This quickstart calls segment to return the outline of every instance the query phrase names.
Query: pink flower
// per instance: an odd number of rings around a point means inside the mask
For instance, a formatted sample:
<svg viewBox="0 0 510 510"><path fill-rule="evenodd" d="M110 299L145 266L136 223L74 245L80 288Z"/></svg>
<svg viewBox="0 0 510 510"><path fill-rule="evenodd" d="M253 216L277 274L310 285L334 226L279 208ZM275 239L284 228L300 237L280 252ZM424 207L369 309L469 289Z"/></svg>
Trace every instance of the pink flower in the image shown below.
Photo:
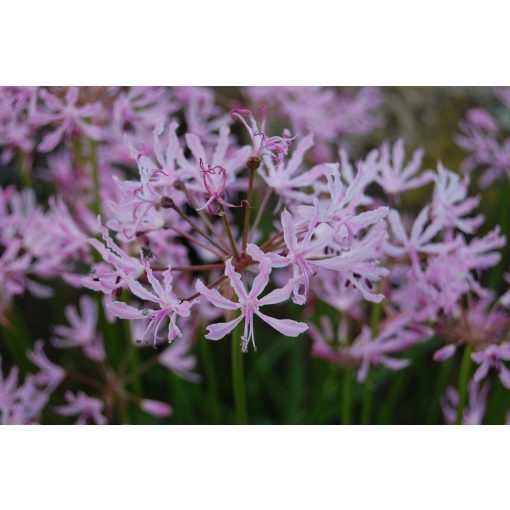
<svg viewBox="0 0 510 510"><path fill-rule="evenodd" d="M147 327L139 341L145 341L148 335L152 334L153 342L155 346L158 339L158 332L163 322L167 317L169 320L169 324L167 337L169 342L182 334L176 323L178 317L188 317L193 302L183 301L176 297L172 289L172 284L173 278L170 267L162 273L163 280L163 284L155 277L149 263L141 257L149 283L152 287L153 292L149 291L137 281L133 279L128 279L127 284L132 293L144 301L149 301L154 303L160 308L155 310L147 308L139 309L129 305L121 301L115 301L107 305L108 310L115 316L124 319L134 320L137 319L150 319Z"/></svg>
<svg viewBox="0 0 510 510"><path fill-rule="evenodd" d="M377 173L375 179L378 184L390 195L395 195L403 192L407 190L418 188L433 180L433 173L429 171L417 176L423 160L423 150L419 149L415 151L410 162L404 166L405 156L404 141L400 138L394 145L390 155L390 150L388 144L384 144L380 150L380 159L377 165Z"/></svg>
<svg viewBox="0 0 510 510"><path fill-rule="evenodd" d="M248 133L252 143L253 151L252 156L262 158L266 156L273 158L278 163L283 156L287 154L290 145L293 139L288 132L284 131L283 136L275 136L269 137L265 134L267 115L267 108L261 107L261 122L260 129L251 111L246 109L233 109L231 112L232 119L241 121Z"/></svg>
<svg viewBox="0 0 510 510"><path fill-rule="evenodd" d="M421 211L415 221L411 229L410 235L408 235L403 225L400 214L396 209L391 210L388 216L388 220L391 227L396 244L389 241L385 244L385 251L390 255L396 257L409 256L414 265L418 264L419 260L418 256L420 253L433 254L447 253L455 247L455 243L450 243L432 242L441 230L443 226L438 222L430 222L426 228L426 224L430 221L429 210L429 206L425 206Z"/></svg>
<svg viewBox="0 0 510 510"><path fill-rule="evenodd" d="M98 217L99 230L103 239L104 244L98 240L93 238L88 239L89 244L93 246L102 257L104 261L94 265L89 276L83 278L77 277L72 278L72 283L83 286L92 290L102 292L105 294L111 294L117 289L125 287L127 279L132 279L137 280L145 271L144 265L140 261L140 259L129 256L110 236L107 229L101 224Z"/></svg>
<svg viewBox="0 0 510 510"><path fill-rule="evenodd" d="M450 229L456 228L467 234L473 234L483 222L484 218L482 214L469 218L465 218L466 215L471 213L478 205L479 201L478 197L467 198L469 179L467 176L461 181L459 176L443 167L442 163L438 163L438 173L435 177L435 187L431 213L433 220L442 226Z"/></svg>
<svg viewBox="0 0 510 510"><path fill-rule="evenodd" d="M238 302L234 302L224 297L215 289L208 289L199 279L196 284L196 290L215 306L227 310L240 310L239 316L228 322L208 325L206 337L211 340L219 340L232 331L241 321L245 320L244 331L242 338L242 350L246 353L250 340L256 350L253 322L254 314L272 327L284 335L294 337L309 329L306 324L287 319L278 319L265 315L260 311L260 307L268 305L280 303L289 299L295 284L292 279L282 288L278 288L261 298L259 296L268 284L271 266L267 260L263 260L259 265L259 274L255 277L250 291L248 293L242 282L241 277L234 269L231 258L225 262L225 274L229 279L231 285L238 298Z"/></svg>
<svg viewBox="0 0 510 510"><path fill-rule="evenodd" d="M510 360L510 344L506 343L499 345L490 345L484 349L473 353L471 357L479 366L474 376L474 381L478 383L486 377L490 369L493 369L498 375L501 382L506 388L510 389L510 370L502 362Z"/></svg>
<svg viewBox="0 0 510 510"><path fill-rule="evenodd" d="M211 205L215 202L218 206L231 207L243 207L240 205L234 205L224 200L223 196L225 193L227 178L227 172L223 167L219 166L212 167L208 165L207 169L204 165L202 160L200 158L200 167L203 179L203 182L208 198L205 204L196 210L202 210L206 208L213 215L220 215L219 208L215 208Z"/></svg>
<svg viewBox="0 0 510 510"><path fill-rule="evenodd" d="M140 409L145 412L149 414L158 418L165 418L169 416L173 413L171 406L163 402L154 400L147 399L143 399L140 403Z"/></svg>
<svg viewBox="0 0 510 510"><path fill-rule="evenodd" d="M480 385L474 380L470 382L468 391L469 399L467 406L463 409L463 415L462 424L467 425L481 425L486 412L487 399L490 388L488 384ZM446 423L452 424L456 423L458 399L458 392L454 387L449 387L441 401L441 405Z"/></svg>
<svg viewBox="0 0 510 510"><path fill-rule="evenodd" d="M510 287L505 294L500 298L500 303L504 306L510 308ZM505 275L505 279L508 284L510 284L510 273L509 273Z"/></svg>
<svg viewBox="0 0 510 510"><path fill-rule="evenodd" d="M79 93L79 87L68 87L64 101L45 89L41 89L40 96L43 102L45 109L42 111L37 111L32 114L32 121L38 125L42 125L58 123L59 125L55 130L45 136L38 148L42 152L50 152L55 148L64 136L70 137L74 134L82 134L94 140L100 140L101 131L98 126L88 123L85 119L97 117L101 111L101 107L99 103L89 104L82 106L77 105Z"/></svg>
<svg viewBox="0 0 510 510"><path fill-rule="evenodd" d="M158 358L159 363L183 379L192 382L199 382L201 378L198 374L192 373L197 361L196 357L190 353L190 341L187 337L183 336L171 342L173 343L161 353Z"/></svg>
<svg viewBox="0 0 510 510"><path fill-rule="evenodd" d="M349 349L349 355L358 360L361 364L357 377L358 383L365 380L371 365L381 364L391 370L399 370L406 367L410 364L410 360L394 358L389 355L407 349L430 338L432 331L425 327L412 323L412 317L407 314L393 316L380 324L381 332L374 338L369 327L363 325L361 333Z"/></svg>
<svg viewBox="0 0 510 510"><path fill-rule="evenodd" d="M344 322L340 320L337 332L333 330L331 321L325 317L320 318L322 330L310 324L310 332L313 342L312 352L315 356L343 366L359 366L357 377L358 382L362 382L366 379L371 365L382 365L391 370L401 370L410 364L409 360L396 358L389 355L406 350L417 344L430 338L432 331L429 329L412 322L412 316L408 314L401 314L380 323L381 332L374 338L368 326L363 326L360 335L349 345L348 340L348 331Z"/></svg>
<svg viewBox="0 0 510 510"><path fill-rule="evenodd" d="M39 368L39 370L34 379L37 384L53 391L65 378L65 370L61 367L50 361L45 354L43 348L43 340L39 340L35 342L33 351L27 353L28 358Z"/></svg>
<svg viewBox="0 0 510 510"><path fill-rule="evenodd" d="M85 295L80 298L80 302L79 306L81 314L80 316L76 307L70 305L66 307L65 314L71 326L69 327L60 325L53 328L55 336L52 340L54 346L60 348L81 347L86 355L91 359L96 360L104 360L105 354L102 335L97 333L98 310L98 306L94 299L89 296Z"/></svg>
<svg viewBox="0 0 510 510"><path fill-rule="evenodd" d="M70 391L66 391L65 398L68 404L56 407L55 410L59 415L67 417L70 416L76 416L78 417L75 424L82 425L92 422L99 425L104 425L108 423L106 417L102 414L104 406L104 404L101 400L87 396L86 394L82 392L74 393Z"/></svg>
<svg viewBox="0 0 510 510"><path fill-rule="evenodd" d="M319 179L323 171L322 169L323 165L315 165L313 168L306 170L302 168L304 155L313 145L313 135L310 134L299 140L296 147L291 156L288 160L281 158L276 162L271 158L268 157L264 158L264 164L259 170L260 175L264 180L268 187L281 197L288 202L290 200L307 203L311 201L311 196L301 189L313 185L317 179Z"/></svg>

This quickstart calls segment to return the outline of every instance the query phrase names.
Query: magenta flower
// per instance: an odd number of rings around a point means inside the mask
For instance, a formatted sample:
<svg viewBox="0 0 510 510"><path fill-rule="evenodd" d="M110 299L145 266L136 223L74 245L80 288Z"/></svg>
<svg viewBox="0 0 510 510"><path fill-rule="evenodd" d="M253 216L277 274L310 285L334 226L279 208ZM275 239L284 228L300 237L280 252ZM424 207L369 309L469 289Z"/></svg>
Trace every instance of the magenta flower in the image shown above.
<svg viewBox="0 0 510 510"><path fill-rule="evenodd" d="M182 334L176 323L178 317L188 317L193 302L183 301L176 297L172 289L173 276L170 267L162 273L163 284L156 278L148 262L142 256L142 262L145 268L146 275L149 283L152 287L152 292L148 290L136 280L128 279L127 284L132 293L143 300L155 303L159 308L155 310L148 308L139 309L120 301L115 301L107 305L108 310L115 316L124 319L149 319L149 324L139 340L145 342L148 335L152 335L153 344L156 345L160 328L165 319L169 318L169 324L167 336L169 343Z"/></svg>
<svg viewBox="0 0 510 510"><path fill-rule="evenodd" d="M89 104L82 106L77 105L79 93L79 87L69 87L63 100L45 89L40 89L40 96L45 107L43 111L35 111L32 115L32 120L36 125L58 124L58 127L44 137L38 148L42 152L50 152L57 146L64 136L69 137L75 134L82 134L94 140L99 140L101 135L101 131L99 127L88 122L89 118L96 118L101 111L101 107L99 103Z"/></svg>
<svg viewBox="0 0 510 510"><path fill-rule="evenodd" d="M104 403L101 400L87 396L86 394L82 392L74 393L70 391L66 391L65 398L68 404L56 407L55 410L59 415L67 417L70 416L78 416L75 424L80 425L91 423L91 422L100 425L104 425L108 423L107 419L103 414Z"/></svg>
<svg viewBox="0 0 510 510"><path fill-rule="evenodd" d="M253 151L252 156L262 158L265 156L270 157L278 163L287 153L293 139L288 132L284 131L283 136L276 136L268 137L265 132L267 116L267 107L261 107L261 122L260 129L251 111L246 109L233 109L231 112L232 119L241 121L249 134L252 144Z"/></svg>
<svg viewBox="0 0 510 510"><path fill-rule="evenodd" d="M243 352L247 351L248 345L251 341L256 350L253 322L254 314L272 327L284 335L294 337L307 330L308 326L304 323L288 319L278 319L265 315L260 311L260 307L283 302L289 299L295 284L292 279L282 288L278 288L261 298L259 296L268 284L272 265L267 261L262 261L259 265L259 273L255 278L249 293L242 282L241 277L234 269L231 258L225 262L225 274L229 279L230 284L238 298L238 302L234 302L224 297L215 289L209 289L198 279L196 285L196 290L216 307L228 310L240 310L239 316L228 322L208 325L206 338L212 340L219 340L232 331L241 321L245 320L244 332L241 338Z"/></svg>
<svg viewBox="0 0 510 510"><path fill-rule="evenodd" d="M98 310L98 305L94 299L89 296L85 295L80 298L79 306L81 317L76 306L69 305L65 309L65 315L71 327L60 325L53 327L53 332L56 336L51 340L54 346L60 348L81 347L86 355L91 359L96 360L105 360L105 353L102 336L97 332Z"/></svg>

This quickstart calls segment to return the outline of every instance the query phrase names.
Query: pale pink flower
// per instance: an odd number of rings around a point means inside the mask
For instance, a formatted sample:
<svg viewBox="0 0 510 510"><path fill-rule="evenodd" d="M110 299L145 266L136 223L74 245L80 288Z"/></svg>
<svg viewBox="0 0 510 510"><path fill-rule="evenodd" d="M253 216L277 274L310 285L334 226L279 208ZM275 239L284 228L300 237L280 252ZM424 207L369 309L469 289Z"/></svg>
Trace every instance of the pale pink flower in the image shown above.
<svg viewBox="0 0 510 510"><path fill-rule="evenodd" d="M382 146L380 150L380 158L378 162L375 180L384 190L388 195L397 195L408 190L418 188L432 181L434 174L430 171L417 175L421 167L423 159L423 150L419 149L414 152L411 161L405 165L405 156L404 141L400 138L394 145L391 151L387 143Z"/></svg>
<svg viewBox="0 0 510 510"><path fill-rule="evenodd" d="M283 302L289 299L295 284L292 279L282 288L278 288L261 298L259 296L268 284L271 266L266 259L259 264L259 273L255 278L249 292L245 288L240 276L234 269L231 258L225 262L225 274L238 298L238 302L234 302L224 297L215 289L208 289L199 279L196 284L196 290L216 307L231 311L240 310L239 316L229 322L210 325L207 328L206 338L212 340L219 340L229 333L240 323L244 320L244 332L242 336L242 351L247 351L250 340L256 350L253 321L254 315L256 315L283 335L294 337L308 329L307 324L288 319L278 319L265 315L260 311L260 307Z"/></svg>
<svg viewBox="0 0 510 510"><path fill-rule="evenodd" d="M143 399L140 403L140 409L145 412L149 414L158 418L165 418L170 416L173 412L172 407L164 402L148 399Z"/></svg>
<svg viewBox="0 0 510 510"><path fill-rule="evenodd" d="M68 404L56 407L55 410L59 415L67 417L72 416L77 416L76 425L84 425L90 423L94 423L100 425L104 425L108 423L107 419L103 414L104 403L100 400L89 396L82 392L74 393L68 390L65 394L65 399Z"/></svg>
<svg viewBox="0 0 510 510"><path fill-rule="evenodd" d="M101 129L96 125L88 123L86 119L97 117L101 110L101 105L97 103L78 106L79 87L68 87L64 101L45 89L41 89L39 95L44 104L44 109L33 113L31 117L33 122L38 125L58 124L58 127L53 131L45 135L38 148L42 152L50 152L57 146L64 136L69 138L76 134L80 135L82 134L94 140L99 140L101 135Z"/></svg>
<svg viewBox="0 0 510 510"><path fill-rule="evenodd" d="M51 392L65 379L65 369L57 365L49 360L44 352L43 344L43 340L36 340L33 351L27 353L27 357L37 366L39 370L34 379L37 385L50 389Z"/></svg>
<svg viewBox="0 0 510 510"><path fill-rule="evenodd" d="M506 292L500 299L500 303L504 306L510 308L510 287ZM509 273L505 275L505 279L508 284L510 284L510 273Z"/></svg>
<svg viewBox="0 0 510 510"><path fill-rule="evenodd" d="M211 167L210 165L206 168L204 165L202 160L200 160L200 170L202 174L204 189L205 187L207 200L204 205L198 208L199 211L207 208L210 214L215 215L220 215L220 206L225 207L242 207L242 205L236 205L228 202L223 198L226 192L227 174L226 170L220 166ZM217 207L212 207L215 202Z"/></svg>
<svg viewBox="0 0 510 510"><path fill-rule="evenodd" d="M199 375L193 372L197 361L196 356L190 353L191 342L187 337L183 336L171 342L173 343L161 353L158 358L159 363L183 379L192 382L199 382L201 378Z"/></svg>
<svg viewBox="0 0 510 510"><path fill-rule="evenodd" d="M451 229L456 228L467 234L473 234L483 222L484 218L482 214L468 218L464 217L470 213L479 205L479 197L467 197L468 191L469 179L467 175L461 180L459 176L447 169L440 163L438 165L438 173L435 177L435 185L431 213L433 220L443 227Z"/></svg>
<svg viewBox="0 0 510 510"><path fill-rule="evenodd" d="M152 291L148 290L136 280L128 279L127 284L131 292L142 300L154 303L160 308L156 309L145 308L139 309L120 301L115 301L107 305L108 310L115 316L124 319L150 319L147 327L139 341L145 341L148 335L152 333L153 344L156 345L160 328L163 322L168 318L169 322L167 338L169 342L182 334L176 322L178 317L188 317L193 302L182 301L173 293L172 286L173 276L170 267L162 273L163 284L154 275L149 263L142 256L142 262L145 268L146 275Z"/></svg>
<svg viewBox="0 0 510 510"><path fill-rule="evenodd" d="M402 221L400 214L396 209L392 209L388 216L388 221L393 233L394 241L389 241L385 243L385 251L390 255L396 257L409 256L414 264L418 264L419 260L418 255L422 253L429 254L435 254L446 253L450 251L455 247L455 243L433 242L433 239L438 235L443 226L438 222L430 221L430 210L429 206L425 206L421 211L415 221L411 229L410 234L407 233Z"/></svg>
<svg viewBox="0 0 510 510"><path fill-rule="evenodd" d="M289 160L282 158L275 162L273 157L264 157L264 163L259 169L259 173L269 188L286 201L292 200L299 202L311 202L312 195L307 193L302 189L313 185L317 179L321 177L323 170L321 165L316 165L309 169L303 168L303 161L305 153L313 146L313 135L310 134L299 140Z"/></svg>
<svg viewBox="0 0 510 510"><path fill-rule="evenodd" d="M419 343L426 341L433 335L430 329L412 322L413 317L403 313L380 323L380 332L374 338L368 325L363 326L360 334L349 348L349 354L361 364L357 376L358 383L364 381L368 374L370 366L380 364L391 370L399 370L409 366L410 360L397 358L390 355L406 350Z"/></svg>
<svg viewBox="0 0 510 510"><path fill-rule="evenodd" d="M265 134L267 115L267 107L261 107L261 121L260 128L251 110L245 109L232 109L231 114L233 121L239 120L245 127L250 137L252 145L252 156L262 158L266 156L273 158L276 162L280 161L283 156L287 155L289 147L293 139L287 131L284 131L282 136L273 136L269 137Z"/></svg>
<svg viewBox="0 0 510 510"><path fill-rule="evenodd" d="M80 298L79 308L80 312L79 314L77 307L70 305L65 308L65 315L71 327L60 325L53 327L53 332L56 336L51 340L54 346L60 348L81 347L86 355L91 359L96 360L104 360L105 354L102 335L97 332L98 310L98 305L96 301L89 296L85 295Z"/></svg>
<svg viewBox="0 0 510 510"><path fill-rule="evenodd" d="M505 343L500 345L490 345L483 349L475 352L471 356L474 362L478 364L479 366L474 376L474 381L478 383L484 379L488 373L492 368L498 376L501 382L506 388L510 389L510 371L503 363L503 361L510 361L510 344Z"/></svg>
<svg viewBox="0 0 510 510"><path fill-rule="evenodd" d="M462 417L462 425L481 425L486 412L487 399L490 388L488 384L481 385L474 380L469 383L468 396L469 400L466 406L463 410ZM453 387L449 387L441 400L441 405L446 423L451 424L456 423L458 399L458 391Z"/></svg>

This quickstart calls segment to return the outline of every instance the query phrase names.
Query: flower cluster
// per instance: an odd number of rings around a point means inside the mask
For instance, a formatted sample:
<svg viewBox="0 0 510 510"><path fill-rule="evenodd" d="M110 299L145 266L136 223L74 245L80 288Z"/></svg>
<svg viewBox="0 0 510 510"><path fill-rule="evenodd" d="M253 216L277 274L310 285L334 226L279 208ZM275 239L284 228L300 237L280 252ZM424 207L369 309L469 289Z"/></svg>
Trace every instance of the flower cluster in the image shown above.
<svg viewBox="0 0 510 510"><path fill-rule="evenodd" d="M501 298L488 288L486 274L499 264L506 239L497 226L489 230L479 209L480 197L470 193L470 175L476 167L486 167L480 183L485 187L509 171L510 141L498 142L498 122L481 108L469 111L456 141L469 152L462 177L439 162L426 169L422 148L407 156L403 139L384 143L355 160L349 152L346 135L366 135L382 123L376 111L381 102L381 91L370 88L347 94L328 88L250 88L245 91L251 105L220 105L211 89L200 88L6 88L0 89L0 164L14 163L19 169L19 186L0 187L0 319L8 329L14 302L26 293L44 300L52 294L57 279L80 291L79 306L68 305L64 311L67 324L53 326L49 346L82 353L98 377L54 365L44 356L40 342L30 356L41 371L20 383L16 367L0 380L0 417L4 423L37 423L57 386L70 384L59 403L50 408L61 417L75 417L77 423L108 423L117 421L130 403L156 418L166 418L174 412L168 403L147 399L133 388L133 379L159 363L187 382L200 382L194 350L198 342L221 340L232 334L235 349L244 352L260 348L262 338L310 336L313 356L348 370L356 369L358 382L370 384L370 373L380 367L400 371L411 364L410 352L415 346L440 341L433 360L444 361L461 349L477 367L467 393L450 388L442 401L446 421L481 422L490 386L482 382L493 370L510 389L510 372L504 363L510 359L510 290ZM115 364L108 354L108 329L119 319L130 323L124 330L129 350L171 344L133 370L131 354ZM55 192L44 205L37 201L43 194L32 183L53 184ZM90 396L72 384L82 383L95 391ZM285 127L276 131L276 120Z"/></svg>

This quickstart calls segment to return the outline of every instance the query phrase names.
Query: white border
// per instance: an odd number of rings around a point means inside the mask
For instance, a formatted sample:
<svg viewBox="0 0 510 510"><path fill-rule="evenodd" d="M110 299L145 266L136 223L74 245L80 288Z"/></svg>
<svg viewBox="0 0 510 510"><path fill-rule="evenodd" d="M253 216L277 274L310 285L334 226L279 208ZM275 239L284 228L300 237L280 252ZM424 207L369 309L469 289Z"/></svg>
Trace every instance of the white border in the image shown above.
<svg viewBox="0 0 510 510"><path fill-rule="evenodd" d="M4 427L0 432L0 460L1 507L9 510L30 508L58 510L102 509L106 508L139 509L169 508L188 509L325 509L329 508L406 510L503 508L507 497L509 440L507 427L320 427L261 427L208 426L186 427L157 426L147 427L27 427Z"/></svg>
<svg viewBox="0 0 510 510"><path fill-rule="evenodd" d="M510 82L508 33L509 5L501 0L413 0L362 0L348 1L316 0L309 2L282 0L258 0L244 3L232 0L165 2L160 0L122 1L89 0L81 2L21 0L1 2L0 6L1 32L0 84L165 85L425 85L504 85Z"/></svg>

